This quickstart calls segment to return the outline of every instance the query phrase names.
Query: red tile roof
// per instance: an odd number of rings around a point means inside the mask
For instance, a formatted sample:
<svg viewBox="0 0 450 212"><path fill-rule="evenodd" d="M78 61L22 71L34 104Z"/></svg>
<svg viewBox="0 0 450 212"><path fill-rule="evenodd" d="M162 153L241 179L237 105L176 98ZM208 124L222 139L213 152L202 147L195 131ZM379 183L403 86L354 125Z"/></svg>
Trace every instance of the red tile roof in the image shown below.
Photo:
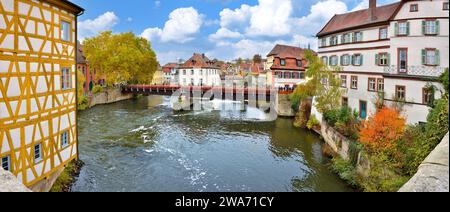
<svg viewBox="0 0 450 212"><path fill-rule="evenodd" d="M200 54L194 53L194 55L188 60L185 63L181 64L179 68L205 68L218 69L218 68L215 64L215 62L206 57L204 54Z"/></svg>
<svg viewBox="0 0 450 212"><path fill-rule="evenodd" d="M174 68L176 68L180 65L176 63L168 63L162 67L163 72L168 73Z"/></svg>
<svg viewBox="0 0 450 212"><path fill-rule="evenodd" d="M290 58L301 59L304 57L305 49L299 48L299 47L283 45L277 44L267 56L268 57L273 56L283 58Z"/></svg>
<svg viewBox="0 0 450 212"><path fill-rule="evenodd" d="M369 9L360 10L348 13L342 14L336 14L324 27L317 35L319 37L335 33L342 31L349 30L356 28L361 27L383 23L389 21L396 13L403 3L403 1L399 2L374 8L374 15L377 19L371 20L369 17L370 13Z"/></svg>

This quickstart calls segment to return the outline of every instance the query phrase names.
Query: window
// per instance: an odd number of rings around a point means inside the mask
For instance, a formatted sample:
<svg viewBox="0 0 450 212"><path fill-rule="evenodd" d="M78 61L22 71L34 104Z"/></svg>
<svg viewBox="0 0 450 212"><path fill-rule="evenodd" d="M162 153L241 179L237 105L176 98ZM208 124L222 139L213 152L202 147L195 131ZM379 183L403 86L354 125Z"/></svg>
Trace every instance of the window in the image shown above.
<svg viewBox="0 0 450 212"><path fill-rule="evenodd" d="M305 79L305 73L304 72L300 72L300 79Z"/></svg>
<svg viewBox="0 0 450 212"><path fill-rule="evenodd" d="M61 146L64 147L68 146L69 142L69 133L70 132L66 131L62 133L61 136Z"/></svg>
<svg viewBox="0 0 450 212"><path fill-rule="evenodd" d="M350 55L345 55L341 56L341 65L346 66L350 64Z"/></svg>
<svg viewBox="0 0 450 212"><path fill-rule="evenodd" d="M330 57L330 61L329 65L334 66L338 65L338 56L332 56Z"/></svg>
<svg viewBox="0 0 450 212"><path fill-rule="evenodd" d="M367 117L367 102L365 101L360 101L359 113L359 117L362 119L366 119Z"/></svg>
<svg viewBox="0 0 450 212"><path fill-rule="evenodd" d="M449 2L444 2L443 5L443 10L449 10Z"/></svg>
<svg viewBox="0 0 450 212"><path fill-rule="evenodd" d="M425 65L439 65L440 60L439 51L435 49L426 49L422 50L422 64Z"/></svg>
<svg viewBox="0 0 450 212"><path fill-rule="evenodd" d="M186 70L182 70L184 76L185 74L186 76Z"/></svg>
<svg viewBox="0 0 450 212"><path fill-rule="evenodd" d="M368 91L376 91L376 79L374 78L368 78Z"/></svg>
<svg viewBox="0 0 450 212"><path fill-rule="evenodd" d="M280 64L281 66L285 66L286 64L286 63L285 59L280 59Z"/></svg>
<svg viewBox="0 0 450 212"><path fill-rule="evenodd" d="M348 98L347 97L343 97L342 100L342 106L344 107L348 107Z"/></svg>
<svg viewBox="0 0 450 212"><path fill-rule="evenodd" d="M61 38L62 40L70 42L71 40L71 28L70 23L65 21L61 21Z"/></svg>
<svg viewBox="0 0 450 212"><path fill-rule="evenodd" d="M388 29L386 28L380 28L379 33L379 38L380 40L384 39L388 39Z"/></svg>
<svg viewBox="0 0 450 212"><path fill-rule="evenodd" d="M383 78L379 78L377 82L377 88L379 92L383 92L384 90L384 79Z"/></svg>
<svg viewBox="0 0 450 212"><path fill-rule="evenodd" d="M352 64L356 66L361 66L363 62L363 56L360 54L356 54L352 57L353 59Z"/></svg>
<svg viewBox="0 0 450 212"><path fill-rule="evenodd" d="M428 20L426 21L422 21L422 31L424 35L436 35L438 34L439 22L440 21L434 20Z"/></svg>
<svg viewBox="0 0 450 212"><path fill-rule="evenodd" d="M191 70L191 75L194 75L194 70Z"/></svg>
<svg viewBox="0 0 450 212"><path fill-rule="evenodd" d="M301 60L297 60L296 63L297 61L297 66L300 67L304 66L303 65Z"/></svg>
<svg viewBox="0 0 450 212"><path fill-rule="evenodd" d="M363 40L363 32L356 32L355 35L354 40L355 38L355 42L362 42Z"/></svg>
<svg viewBox="0 0 450 212"><path fill-rule="evenodd" d="M42 151L41 146L42 148L41 144L38 144L34 146L34 157L35 163L40 162L42 159Z"/></svg>
<svg viewBox="0 0 450 212"><path fill-rule="evenodd" d="M410 7L410 12L418 12L418 4L411 4Z"/></svg>
<svg viewBox="0 0 450 212"><path fill-rule="evenodd" d="M409 22L398 22L400 23L396 23L396 32L397 32L396 34L400 36L407 36L409 33Z"/></svg>
<svg viewBox="0 0 450 212"><path fill-rule="evenodd" d="M330 39L330 45L337 45L338 44L338 40L337 36L332 36Z"/></svg>
<svg viewBox="0 0 450 212"><path fill-rule="evenodd" d="M405 92L405 86L396 86L396 96L397 100L405 100L405 95L406 97Z"/></svg>
<svg viewBox="0 0 450 212"><path fill-rule="evenodd" d="M376 65L383 66L388 66L390 62L389 59L389 54L387 53L378 53L380 54L376 54Z"/></svg>
<svg viewBox="0 0 450 212"><path fill-rule="evenodd" d="M352 33L345 33L347 34L343 34L341 38L342 40L341 44L342 43L351 43L352 41Z"/></svg>
<svg viewBox="0 0 450 212"><path fill-rule="evenodd" d="M72 85L71 87L72 82L71 81L71 77L70 68L62 68L61 73L61 86L62 90L63 90L71 89Z"/></svg>
<svg viewBox="0 0 450 212"><path fill-rule="evenodd" d="M1 163L2 167L5 171L9 171L11 170L10 167L10 157L8 156L3 157L1 159Z"/></svg>
<svg viewBox="0 0 450 212"><path fill-rule="evenodd" d="M407 49L405 48L399 48L398 51L398 56L399 72L404 73L408 72L407 71L407 63L408 65L407 58L408 58L407 53Z"/></svg>
<svg viewBox="0 0 450 212"><path fill-rule="evenodd" d="M423 104L427 104L427 105L433 102L434 100L434 93L432 88L423 88Z"/></svg>
<svg viewBox="0 0 450 212"><path fill-rule="evenodd" d="M328 58L325 56L324 56L321 58L323 63L325 64L323 65L328 65Z"/></svg>
<svg viewBox="0 0 450 212"><path fill-rule="evenodd" d="M345 75L341 75L341 87L346 88L347 88L347 76Z"/></svg>
<svg viewBox="0 0 450 212"><path fill-rule="evenodd" d="M353 89L357 89L358 85L358 77L356 76L351 76L351 88Z"/></svg>
<svg viewBox="0 0 450 212"><path fill-rule="evenodd" d="M321 41L321 46L326 46L326 38L322 38Z"/></svg>

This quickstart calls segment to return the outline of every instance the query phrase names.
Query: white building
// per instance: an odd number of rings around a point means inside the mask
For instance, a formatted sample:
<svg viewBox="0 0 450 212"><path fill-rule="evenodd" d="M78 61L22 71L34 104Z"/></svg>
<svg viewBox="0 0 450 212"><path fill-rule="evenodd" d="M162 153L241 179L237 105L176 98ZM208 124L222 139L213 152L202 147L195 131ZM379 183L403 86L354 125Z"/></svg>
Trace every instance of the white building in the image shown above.
<svg viewBox="0 0 450 212"><path fill-rule="evenodd" d="M199 86L201 85L206 86L221 86L220 69L215 66L213 61L209 60L204 54L198 54L194 53L192 57L184 63L178 67L178 75L179 79L178 82L183 86L190 86L188 85Z"/></svg>
<svg viewBox="0 0 450 212"><path fill-rule="evenodd" d="M179 80L178 74L178 70L179 64L177 63L168 63L162 67L162 69L164 76L164 84L171 85L177 85L179 84L178 80Z"/></svg>
<svg viewBox="0 0 450 212"><path fill-rule="evenodd" d="M319 57L327 64L331 66L343 66L343 71L339 74L342 80L342 86L346 91L342 102L359 112L361 118L365 119L376 111L375 103L379 92L384 94L384 104L389 105L400 102L404 103L403 112L409 123L425 122L429 110L428 103L434 98L440 98L440 92L430 92L428 88L433 85L439 90L443 90L437 79L449 65L449 0L405 0L392 4L376 7L376 0L370 0L370 7L367 9L334 16L317 35L319 39Z"/></svg>

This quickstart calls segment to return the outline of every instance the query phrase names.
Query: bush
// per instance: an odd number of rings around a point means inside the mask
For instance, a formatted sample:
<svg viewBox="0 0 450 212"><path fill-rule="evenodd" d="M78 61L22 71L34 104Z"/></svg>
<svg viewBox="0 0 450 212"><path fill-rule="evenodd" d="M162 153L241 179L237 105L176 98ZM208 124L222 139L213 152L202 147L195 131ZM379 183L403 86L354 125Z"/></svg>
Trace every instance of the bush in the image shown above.
<svg viewBox="0 0 450 212"><path fill-rule="evenodd" d="M77 102L78 108L78 110L85 110L88 106L88 98L84 95L80 95L82 96L78 96Z"/></svg>
<svg viewBox="0 0 450 212"><path fill-rule="evenodd" d="M93 95L94 94L97 94L103 92L104 92L104 88L103 87L99 85L95 85L92 90Z"/></svg>
<svg viewBox="0 0 450 212"><path fill-rule="evenodd" d="M296 115L294 123L294 126L302 128L306 128L307 123L309 119L311 112L311 102L307 100L302 100L301 103L299 112Z"/></svg>
<svg viewBox="0 0 450 212"><path fill-rule="evenodd" d="M351 186L355 187L359 185L360 184L356 181L357 177L355 166L352 165L350 161L345 160L338 157L336 157L332 159L331 169L334 173L338 174L340 178L348 182Z"/></svg>
<svg viewBox="0 0 450 212"><path fill-rule="evenodd" d="M308 129L319 128L320 128L320 124L316 117L314 116L316 115L311 115L309 119L306 126L307 126Z"/></svg>
<svg viewBox="0 0 450 212"><path fill-rule="evenodd" d="M364 144L365 148L369 154L378 153L383 153L387 151L392 151L393 148L396 148L397 142L399 142L403 135L406 125L406 120L402 117L400 115L399 111L385 107L380 110L366 121L363 122L362 127L360 131L360 135L359 139L362 144Z"/></svg>
<svg viewBox="0 0 450 212"><path fill-rule="evenodd" d="M358 133L359 125L358 114L354 111L353 111L348 107L340 107L342 108L332 110L325 113L324 114L324 120L330 125L343 135L355 140L358 138Z"/></svg>

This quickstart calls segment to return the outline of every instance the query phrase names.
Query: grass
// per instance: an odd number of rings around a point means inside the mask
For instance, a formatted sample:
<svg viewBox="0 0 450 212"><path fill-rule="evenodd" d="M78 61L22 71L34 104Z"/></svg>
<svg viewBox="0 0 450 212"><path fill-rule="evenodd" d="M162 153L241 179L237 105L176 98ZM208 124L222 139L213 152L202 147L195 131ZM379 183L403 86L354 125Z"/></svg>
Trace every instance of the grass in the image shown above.
<svg viewBox="0 0 450 212"><path fill-rule="evenodd" d="M50 191L51 192L70 192L71 187L74 182L76 177L78 176L81 169L81 167L85 164L80 160L77 161L75 160L69 163L61 174L55 182Z"/></svg>

